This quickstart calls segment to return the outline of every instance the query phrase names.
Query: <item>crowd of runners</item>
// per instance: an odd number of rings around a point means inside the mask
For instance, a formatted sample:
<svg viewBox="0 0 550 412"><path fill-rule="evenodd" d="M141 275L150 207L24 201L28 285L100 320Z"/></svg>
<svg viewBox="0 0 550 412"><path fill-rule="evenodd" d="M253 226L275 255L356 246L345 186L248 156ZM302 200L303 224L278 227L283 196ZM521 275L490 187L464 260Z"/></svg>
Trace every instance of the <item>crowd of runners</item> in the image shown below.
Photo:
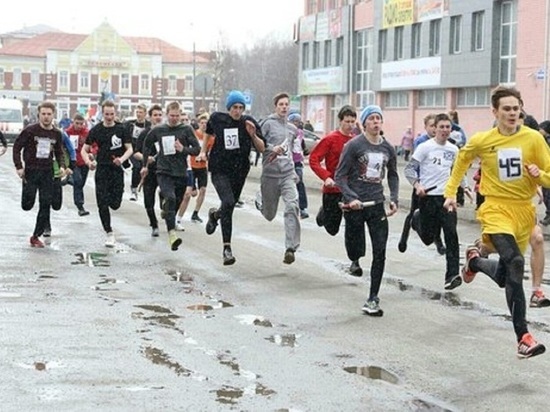
<svg viewBox="0 0 550 412"><path fill-rule="evenodd" d="M50 210L61 208L63 183L70 183L73 188L73 200L80 216L87 216L83 189L90 171L94 171L96 205L105 236L105 247L117 245L110 214L121 206L124 192L124 168L131 168L130 200L137 202L141 193L153 237L161 236L154 206L158 192L161 219L165 222L170 250L176 251L183 241L178 233L184 230L182 218L192 198L196 198L191 221L202 223L201 210L209 178L218 196L219 205L208 210L205 229L210 236L221 226L223 266L236 263L232 248L233 215L251 167L250 156L252 150L262 155L261 185L255 203L262 216L270 222L276 217L280 198L284 206L284 246L281 260L290 266L301 243L301 219L309 218L303 175L305 150L301 117L290 110L290 95L281 92L273 98L273 113L260 122L245 113L246 99L242 92L234 90L227 95L224 112L200 113L193 122L176 101L169 103L164 110L160 105L137 106L135 121L118 122L115 103L108 100L101 104L101 121L88 130L83 117L76 113L65 128L54 125L55 105L47 100L38 106L38 122L25 127L13 144L13 163L23 185L21 205L24 210L32 210L38 193L38 211L34 230L29 240L31 247L44 248L43 236L51 236ZM434 244L447 261L442 288L451 290L474 281L477 273L485 273L504 290L518 344L517 355L524 358L542 354L546 348L527 331L526 301L523 283L526 247L531 244L532 289L530 307L550 307L541 287L544 264L544 242L532 199L539 193L550 200L546 188L550 188L550 148L545 140L547 123L528 125L520 93L514 88L498 87L492 92L491 99L494 127L466 138L455 113L441 113L425 116L425 133L411 140L409 129L403 140L406 159L404 174L412 188L411 207L404 223L399 250L405 254L411 228L425 245ZM366 252L366 224L372 252L370 263L370 291L362 310L369 316L381 316L380 291L385 268L389 228L388 218L397 212L399 205L399 175L396 149L384 137L382 130L384 115L380 106L370 105L359 111L347 104L338 111L339 128L325 135L309 154L309 166L322 182L322 203L315 217L315 222L333 237L338 233L344 219L344 245L350 264L348 271L351 276L363 276L361 261ZM469 239L464 266L460 269L457 227L457 207L464 202L464 195L477 201L477 217L481 225L479 239ZM474 162L479 165L474 191L470 189L466 173ZM4 154L6 145L3 139L0 155ZM498 259L489 259L491 253L498 254Z"/></svg>

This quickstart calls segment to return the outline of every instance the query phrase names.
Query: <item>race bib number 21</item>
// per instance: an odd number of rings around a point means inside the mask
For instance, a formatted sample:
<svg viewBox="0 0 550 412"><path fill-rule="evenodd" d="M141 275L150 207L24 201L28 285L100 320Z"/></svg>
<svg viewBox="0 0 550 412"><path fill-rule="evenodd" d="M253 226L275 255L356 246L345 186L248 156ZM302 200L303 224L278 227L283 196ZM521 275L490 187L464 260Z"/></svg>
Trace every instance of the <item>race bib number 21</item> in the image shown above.
<svg viewBox="0 0 550 412"><path fill-rule="evenodd" d="M512 181L521 178L522 174L522 151L516 148L500 149L497 154L498 160L499 176L501 181Z"/></svg>

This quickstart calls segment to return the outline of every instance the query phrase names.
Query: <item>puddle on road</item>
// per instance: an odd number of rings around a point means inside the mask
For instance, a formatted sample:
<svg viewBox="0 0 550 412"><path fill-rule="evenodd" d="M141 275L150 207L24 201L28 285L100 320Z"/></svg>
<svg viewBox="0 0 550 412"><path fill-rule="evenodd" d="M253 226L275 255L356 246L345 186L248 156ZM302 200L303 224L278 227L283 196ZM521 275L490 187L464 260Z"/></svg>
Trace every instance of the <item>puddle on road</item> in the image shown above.
<svg viewBox="0 0 550 412"><path fill-rule="evenodd" d="M194 372L182 366L177 362L170 360L170 357L162 350L152 346L148 346L142 351L145 357L153 363L153 364L160 365L167 367L172 370L179 376L189 377Z"/></svg>
<svg viewBox="0 0 550 412"><path fill-rule="evenodd" d="M344 371L366 377L370 379L378 380L382 380L389 383L394 384L398 384L399 380L397 376L383 368L376 366L370 366L362 367L353 366L349 367L343 367Z"/></svg>
<svg viewBox="0 0 550 412"><path fill-rule="evenodd" d="M198 304L187 306L187 309L194 311L197 311L205 313L215 309L219 309L233 307L235 306L230 303L222 300L216 300L212 299L214 302L210 304Z"/></svg>
<svg viewBox="0 0 550 412"><path fill-rule="evenodd" d="M149 322L154 325L170 328L177 331L183 335L185 335L184 331L176 326L175 320L181 318L181 316L177 315L167 308L163 307L159 305L153 305L145 304L143 305L136 305L134 306L148 311L154 312L156 314L150 316L146 315L142 312L134 312L131 314L132 318L142 319Z"/></svg>
<svg viewBox="0 0 550 412"><path fill-rule="evenodd" d="M227 386L223 386L221 389L215 390L217 396L216 401L223 404L237 404L238 399L242 397L244 393L244 389Z"/></svg>
<svg viewBox="0 0 550 412"><path fill-rule="evenodd" d="M241 376L250 381L255 380L261 377L253 372L241 369L239 364L237 362L236 358L230 356L230 352L228 350L227 353L223 353L216 356L220 364L228 367L234 371L234 375Z"/></svg>
<svg viewBox="0 0 550 412"><path fill-rule="evenodd" d="M77 260L70 263L76 266L80 264L85 265L89 267L109 267L111 262L105 258L109 255L105 253L92 252L86 253L88 252L80 252L75 254Z"/></svg>
<svg viewBox="0 0 550 412"><path fill-rule="evenodd" d="M279 335L281 334L276 334L271 336L264 339L267 340L278 345L279 346L286 347L290 347L294 348L294 347L298 346L296 341L298 336L294 334L287 334Z"/></svg>
<svg viewBox="0 0 550 412"><path fill-rule="evenodd" d="M40 282L40 280L51 279L55 279L59 278L57 276L49 275L41 275L37 278Z"/></svg>
<svg viewBox="0 0 550 412"><path fill-rule="evenodd" d="M193 276L190 274L181 270L168 269L164 271L167 275L171 277L172 281L178 282L182 284L183 289L184 293L188 293L192 292L195 288L195 284Z"/></svg>

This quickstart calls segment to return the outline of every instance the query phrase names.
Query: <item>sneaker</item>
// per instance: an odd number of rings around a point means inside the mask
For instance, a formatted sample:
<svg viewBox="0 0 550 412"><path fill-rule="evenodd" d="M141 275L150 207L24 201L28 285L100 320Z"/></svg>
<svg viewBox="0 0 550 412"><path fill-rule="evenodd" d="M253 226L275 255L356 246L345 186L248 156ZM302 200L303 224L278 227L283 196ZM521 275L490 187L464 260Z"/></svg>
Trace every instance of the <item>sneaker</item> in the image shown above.
<svg viewBox="0 0 550 412"><path fill-rule="evenodd" d="M445 255L446 251L446 248L443 243L440 237L438 236L434 239L434 243L436 247L437 251L440 255Z"/></svg>
<svg viewBox="0 0 550 412"><path fill-rule="evenodd" d="M300 210L300 217L301 219L305 219L309 218L309 215L307 209L304 209Z"/></svg>
<svg viewBox="0 0 550 412"><path fill-rule="evenodd" d="M198 213L194 212L191 218L191 221L199 223L201 223L204 221L199 217Z"/></svg>
<svg viewBox="0 0 550 412"><path fill-rule="evenodd" d="M159 231L158 227L154 227L156 228L152 228L151 236L154 237L159 237Z"/></svg>
<svg viewBox="0 0 550 412"><path fill-rule="evenodd" d="M349 274L356 277L360 277L363 275L363 271L360 265L358 260L354 260L356 261L352 261L352 262L349 269Z"/></svg>
<svg viewBox="0 0 550 412"><path fill-rule="evenodd" d="M547 307L550 306L550 299L547 298L542 290L535 290L531 296L530 301L530 307L535 308Z"/></svg>
<svg viewBox="0 0 550 412"><path fill-rule="evenodd" d="M217 208L210 208L208 214L208 221L206 225L206 233L210 235L214 233L217 227L218 223L218 219L216 217Z"/></svg>
<svg viewBox="0 0 550 412"><path fill-rule="evenodd" d="M86 216L90 214L91 213L83 208L80 208L78 211L78 215L81 216Z"/></svg>
<svg viewBox="0 0 550 412"><path fill-rule="evenodd" d="M468 246L465 253L466 255L466 262L462 269L462 278L465 283L471 283L475 277L477 272L471 270L469 266L471 260L474 258L480 257L479 249L475 246Z"/></svg>
<svg viewBox="0 0 550 412"><path fill-rule="evenodd" d="M323 206L321 206L316 216L316 223L319 227L323 227L324 225L324 211Z"/></svg>
<svg viewBox="0 0 550 412"><path fill-rule="evenodd" d="M179 247L182 243L182 239L178 237L175 230L170 230L168 234L168 238L170 246L172 251L177 251Z"/></svg>
<svg viewBox="0 0 550 412"><path fill-rule="evenodd" d="M51 237L51 228L46 228L45 230L44 228L43 236L46 237Z"/></svg>
<svg viewBox="0 0 550 412"><path fill-rule="evenodd" d="M176 230L181 231L185 231L185 229L182 223L180 222L182 221L176 221Z"/></svg>
<svg viewBox="0 0 550 412"><path fill-rule="evenodd" d="M259 191L256 193L255 202L255 206L257 210L262 211L263 204L262 199L262 195L261 191Z"/></svg>
<svg viewBox="0 0 550 412"><path fill-rule="evenodd" d="M104 247L114 248L116 244L116 242L115 237L113 232L108 232L107 235L104 245L106 246Z"/></svg>
<svg viewBox="0 0 550 412"><path fill-rule="evenodd" d="M44 248L45 245L44 244L40 239L40 238L35 236L31 236L30 239L30 243L31 247L42 248Z"/></svg>
<svg viewBox="0 0 550 412"><path fill-rule="evenodd" d="M363 305L362 310L367 315L375 317L379 317L383 316L383 310L380 308L379 303L379 297L375 297L370 299Z"/></svg>
<svg viewBox="0 0 550 412"><path fill-rule="evenodd" d="M445 282L444 289L446 290L450 290L454 289L458 287L462 284L462 280L461 276L457 274L453 277L449 279L446 279Z"/></svg>
<svg viewBox="0 0 550 412"><path fill-rule="evenodd" d="M138 200L138 196L137 191L135 188L132 188L131 191L130 200L132 201L136 201Z"/></svg>
<svg viewBox="0 0 550 412"><path fill-rule="evenodd" d="M227 247L223 249L223 265L232 265L234 264L236 260L235 258L232 254L232 252L231 248Z"/></svg>
<svg viewBox="0 0 550 412"><path fill-rule="evenodd" d="M295 260L295 253L293 249L289 248L287 249L286 250L284 256L283 263L288 264L292 264Z"/></svg>
<svg viewBox="0 0 550 412"><path fill-rule="evenodd" d="M545 346L537 342L530 333L525 333L522 338L518 344L518 350L517 355L520 359L524 359L542 354L545 352Z"/></svg>
<svg viewBox="0 0 550 412"><path fill-rule="evenodd" d="M482 239L476 239L474 243L474 245L478 248L480 256L481 257L486 258L489 256L490 252L488 247L483 243Z"/></svg>

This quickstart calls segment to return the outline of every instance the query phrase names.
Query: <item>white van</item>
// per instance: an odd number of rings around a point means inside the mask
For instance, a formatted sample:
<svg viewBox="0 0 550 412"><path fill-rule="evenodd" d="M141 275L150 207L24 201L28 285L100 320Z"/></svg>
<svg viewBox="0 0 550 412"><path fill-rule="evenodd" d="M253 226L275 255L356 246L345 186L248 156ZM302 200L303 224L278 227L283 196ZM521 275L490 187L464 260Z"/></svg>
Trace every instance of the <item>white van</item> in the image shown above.
<svg viewBox="0 0 550 412"><path fill-rule="evenodd" d="M23 105L21 101L17 99L0 98L0 130L8 141L13 141L20 133L24 127L23 112Z"/></svg>

